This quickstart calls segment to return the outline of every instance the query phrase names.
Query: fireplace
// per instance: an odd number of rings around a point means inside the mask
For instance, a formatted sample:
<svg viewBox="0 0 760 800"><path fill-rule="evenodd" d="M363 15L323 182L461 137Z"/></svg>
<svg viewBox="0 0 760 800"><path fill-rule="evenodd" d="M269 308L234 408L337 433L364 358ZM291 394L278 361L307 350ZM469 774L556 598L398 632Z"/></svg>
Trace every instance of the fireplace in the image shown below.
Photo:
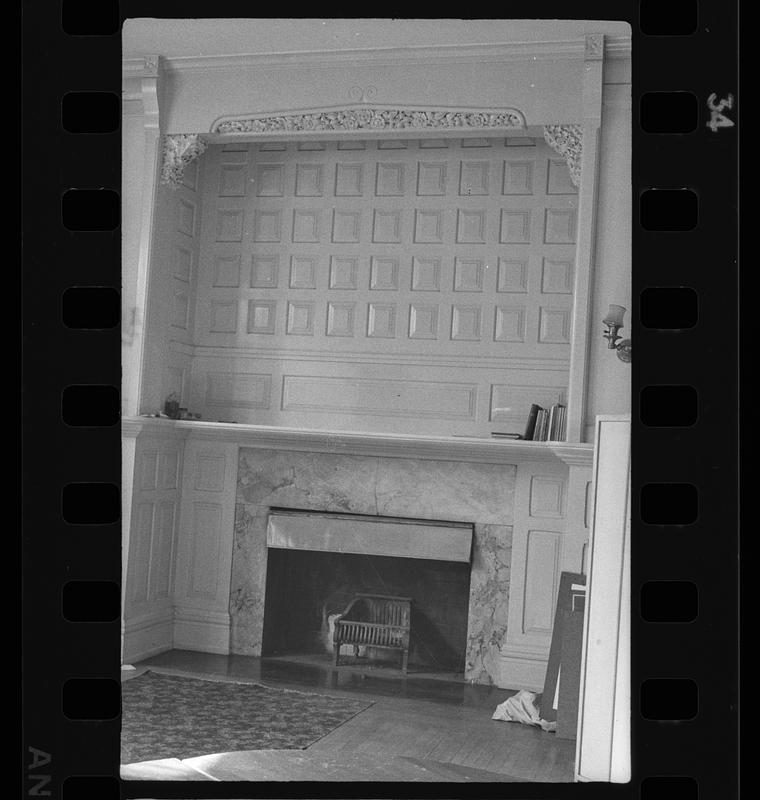
<svg viewBox="0 0 760 800"><path fill-rule="evenodd" d="M391 595L412 598L409 664L413 671L465 672L473 525L350 514L326 514L303 511L274 509L269 517L267 536L267 571L261 656L309 655L326 660L333 655L332 628L334 620L357 594ZM342 652L360 663L398 663L397 654L380 648L345 646Z"/></svg>
<svg viewBox="0 0 760 800"><path fill-rule="evenodd" d="M506 636L515 478L515 466L413 458L274 450L242 447L239 452L235 528L230 589L231 652L254 655L294 652L301 647L318 647L327 630L323 622L323 612L340 606L350 593L361 590L414 597L422 639L415 643L414 660L423 668L463 671L466 681L492 683L499 681L502 646ZM390 520L416 526L414 537L407 537L407 550L367 552L367 537L355 546L365 548L356 552L274 546L269 520L284 509L331 519L360 517L380 525ZM468 551L465 558L453 543L454 558L441 558L441 539L434 548L423 531L467 530ZM296 610L283 611L277 593L300 591L307 596L298 602L299 621L291 619ZM286 623L276 625L277 615L289 615ZM411 542L422 548L410 553ZM335 576L351 575L350 581Z"/></svg>

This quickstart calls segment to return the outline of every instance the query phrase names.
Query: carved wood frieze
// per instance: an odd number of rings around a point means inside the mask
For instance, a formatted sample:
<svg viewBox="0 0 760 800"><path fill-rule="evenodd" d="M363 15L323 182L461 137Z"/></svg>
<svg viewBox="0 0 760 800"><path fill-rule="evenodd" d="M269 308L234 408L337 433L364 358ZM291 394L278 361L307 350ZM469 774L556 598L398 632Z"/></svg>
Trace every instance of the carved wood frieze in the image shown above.
<svg viewBox="0 0 760 800"><path fill-rule="evenodd" d="M568 125L550 125L544 126L544 139L551 148L565 159L570 173L572 183L576 187L580 186L582 157L583 130L582 125L570 124Z"/></svg>
<svg viewBox="0 0 760 800"><path fill-rule="evenodd" d="M163 160L161 175L161 182L176 187L182 182L184 169L207 149L207 143L197 134L181 134L179 135L164 135Z"/></svg>
<svg viewBox="0 0 760 800"><path fill-rule="evenodd" d="M350 108L294 114L268 115L219 119L212 126L211 133L261 133L327 131L383 131L432 129L445 130L456 129L460 130L521 129L525 127L525 120L522 113L513 109L495 110L431 110L376 107L372 108Z"/></svg>

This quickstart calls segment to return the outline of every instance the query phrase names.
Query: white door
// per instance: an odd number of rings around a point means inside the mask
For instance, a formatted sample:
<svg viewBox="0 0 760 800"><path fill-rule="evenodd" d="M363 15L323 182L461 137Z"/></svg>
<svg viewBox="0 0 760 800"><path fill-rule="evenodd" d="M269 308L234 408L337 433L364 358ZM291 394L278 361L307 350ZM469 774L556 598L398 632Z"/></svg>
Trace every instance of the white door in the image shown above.
<svg viewBox="0 0 760 800"><path fill-rule="evenodd" d="M630 757L630 418L626 416L598 416L596 423L596 446L593 473L595 496L589 545L590 549L583 644L575 776L578 781L629 782L631 773Z"/></svg>

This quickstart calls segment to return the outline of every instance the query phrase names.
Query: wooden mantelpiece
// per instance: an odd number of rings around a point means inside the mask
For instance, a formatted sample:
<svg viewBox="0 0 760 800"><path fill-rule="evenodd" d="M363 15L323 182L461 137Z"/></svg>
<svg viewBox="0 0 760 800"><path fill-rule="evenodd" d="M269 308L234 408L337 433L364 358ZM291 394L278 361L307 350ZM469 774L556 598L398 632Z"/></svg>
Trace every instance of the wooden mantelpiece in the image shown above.
<svg viewBox="0 0 760 800"><path fill-rule="evenodd" d="M142 434L211 441L216 443L281 450L316 452L355 455L455 461L497 464L515 464L525 462L549 462L591 467L593 458L593 445L586 443L538 442L515 440L499 440L469 437L445 437L311 430L244 424L198 421L177 421L152 417L129 417L122 420L122 433L125 438L134 438Z"/></svg>

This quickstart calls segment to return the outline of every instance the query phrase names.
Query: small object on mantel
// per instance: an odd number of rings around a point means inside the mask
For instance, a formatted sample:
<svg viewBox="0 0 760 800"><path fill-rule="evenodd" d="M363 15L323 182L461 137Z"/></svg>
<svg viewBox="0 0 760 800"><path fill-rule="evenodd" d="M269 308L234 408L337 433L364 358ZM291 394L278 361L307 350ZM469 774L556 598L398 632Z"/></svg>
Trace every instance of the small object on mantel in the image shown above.
<svg viewBox="0 0 760 800"><path fill-rule="evenodd" d="M177 419L180 418L182 409L180 408L179 399L176 393L172 392L167 397L164 403L163 411L166 416L173 419Z"/></svg>

